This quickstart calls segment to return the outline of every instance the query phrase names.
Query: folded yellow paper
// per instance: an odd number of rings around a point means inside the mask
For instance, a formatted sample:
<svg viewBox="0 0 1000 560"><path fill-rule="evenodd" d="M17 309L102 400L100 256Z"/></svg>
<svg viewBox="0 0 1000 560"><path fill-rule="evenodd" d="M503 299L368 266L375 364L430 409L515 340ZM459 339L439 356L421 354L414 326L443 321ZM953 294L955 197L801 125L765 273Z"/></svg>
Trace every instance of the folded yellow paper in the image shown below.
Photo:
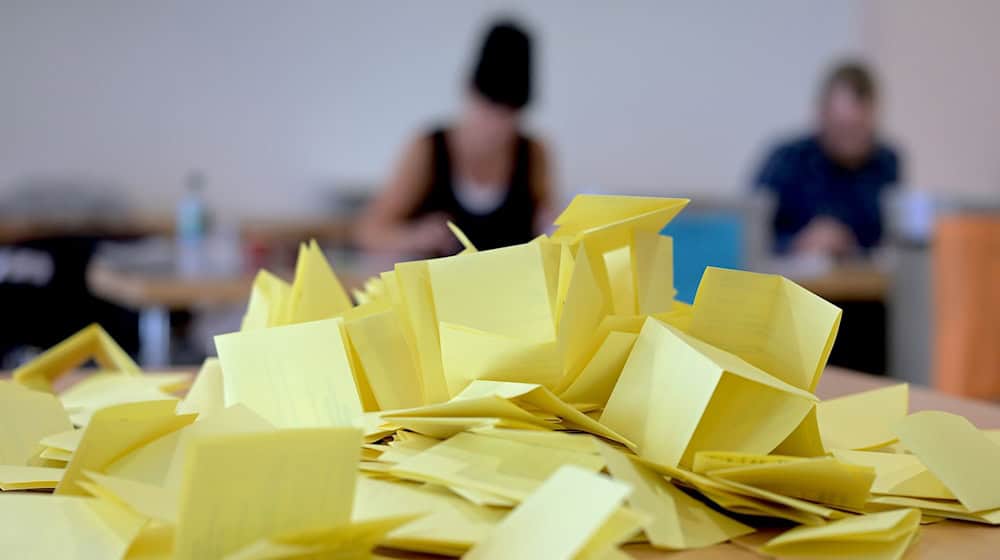
<svg viewBox="0 0 1000 560"><path fill-rule="evenodd" d="M630 492L630 486L572 466L566 466L559 469L520 505L498 524L495 530L478 543L463 557L467 560L496 560L514 558L525 560L577 559L588 550L601 550L618 542L594 542L590 539L610 520ZM628 536L614 535L622 540Z"/></svg>
<svg viewBox="0 0 1000 560"><path fill-rule="evenodd" d="M923 411L906 417L896 425L895 430L902 444L912 451L926 466L956 497L971 513L1000 508L1000 447L984 435L963 417L939 411Z"/></svg>
<svg viewBox="0 0 1000 560"><path fill-rule="evenodd" d="M26 465L29 459L40 450L39 441L44 437L63 432L72 428L66 412L57 398L50 394L27 389L12 383L0 381L0 464L22 466Z"/></svg>
<svg viewBox="0 0 1000 560"><path fill-rule="evenodd" d="M215 338L223 373L223 382L226 406L241 402L277 427L304 427L349 426L358 420L363 412L341 330L341 319L335 318L292 325L227 334Z"/></svg>
<svg viewBox="0 0 1000 560"><path fill-rule="evenodd" d="M92 359L104 370L136 375L142 371L122 348L116 343L100 325L91 324L43 353L28 363L16 369L13 374L14 381L41 391L52 392L52 383L58 378Z"/></svg>
<svg viewBox="0 0 1000 560"><path fill-rule="evenodd" d="M802 526L788 531L768 542L763 549L766 553L782 556L865 558L876 560L896 560L902 557L919 527L920 513L914 509L903 509L894 511L851 517L815 527Z"/></svg>
<svg viewBox="0 0 1000 560"><path fill-rule="evenodd" d="M724 352L651 318L646 321L600 419L602 423L636 443L640 455L667 466L692 465L694 453L700 450L738 451L762 454L770 452L795 429L812 407L815 396L781 381L728 353Z"/></svg>
<svg viewBox="0 0 1000 560"><path fill-rule="evenodd" d="M842 314L840 309L792 282L779 276L708 267L703 274L695 299L690 333L724 350L731 352L755 366L798 388L813 391L819 379L833 345Z"/></svg>
<svg viewBox="0 0 1000 560"><path fill-rule="evenodd" d="M251 434L205 435L192 440L185 462L174 555L179 558L220 558L258 540L294 530L314 529L345 523L350 519L361 438L360 430L349 428L323 428L276 431Z"/></svg>
<svg viewBox="0 0 1000 560"><path fill-rule="evenodd" d="M601 453L607 463L608 470L612 477L632 486L633 490L627 501L632 508L647 515L651 521L642 527L653 546L671 549L699 548L726 541L735 537L751 533L754 529L727 517L688 495L648 468L635 463L626 456L610 447L602 444Z"/></svg>
<svg viewBox="0 0 1000 560"><path fill-rule="evenodd" d="M817 416L820 432L826 447L836 449L869 449L879 447L895 441L896 436L891 429L908 413L908 385L904 383L824 401L817 405Z"/></svg>

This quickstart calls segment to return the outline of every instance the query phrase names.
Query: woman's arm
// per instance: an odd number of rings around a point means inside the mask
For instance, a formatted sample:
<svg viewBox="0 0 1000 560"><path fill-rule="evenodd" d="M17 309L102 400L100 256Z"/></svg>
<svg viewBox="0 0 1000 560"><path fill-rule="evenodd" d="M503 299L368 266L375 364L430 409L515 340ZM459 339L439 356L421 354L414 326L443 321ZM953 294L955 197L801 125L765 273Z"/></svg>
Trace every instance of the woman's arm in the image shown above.
<svg viewBox="0 0 1000 560"><path fill-rule="evenodd" d="M548 154L544 144L537 140L532 140L530 144L530 181L535 208L534 227L536 234L549 233L552 229L552 223L556 217L555 209L556 205L552 175Z"/></svg>
<svg viewBox="0 0 1000 560"><path fill-rule="evenodd" d="M436 253L449 251L456 243L446 225L446 217L439 214L427 215L411 221L410 216L416 211L428 192L432 178L432 144L428 137L420 137L410 143L385 187L365 209L359 219L355 232L355 242L361 249L369 251L413 253Z"/></svg>

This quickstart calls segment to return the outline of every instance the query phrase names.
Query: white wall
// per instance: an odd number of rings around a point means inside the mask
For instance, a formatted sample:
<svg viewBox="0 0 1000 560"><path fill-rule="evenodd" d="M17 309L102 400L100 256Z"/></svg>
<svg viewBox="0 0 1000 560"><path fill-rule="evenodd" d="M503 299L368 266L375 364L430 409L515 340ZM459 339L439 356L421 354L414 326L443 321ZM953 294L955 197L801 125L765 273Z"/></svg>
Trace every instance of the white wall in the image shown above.
<svg viewBox="0 0 1000 560"><path fill-rule="evenodd" d="M0 193L28 177L84 177L124 185L141 204L170 210L185 172L195 167L207 170L213 202L238 215L290 214L314 208L318 190L347 182L375 183L385 176L402 142L418 128L455 110L478 33L491 14L513 11L533 25L540 43L540 100L531 116L536 129L549 139L558 159L560 183L565 191L600 188L618 192L738 194L766 142L807 122L817 77L832 58L861 47L859 1L605 1L495 2L487 1L383 2L188 0L137 2L130 0L0 0Z"/></svg>
<svg viewBox="0 0 1000 560"><path fill-rule="evenodd" d="M864 34L868 49L881 69L885 90L886 127L903 145L908 171L908 183L919 189L966 197L992 199L995 203L1000 196L1000 44L997 24L1000 20L1000 3L995 0L963 0L959 2L942 2L938 0L880 0L865 5L871 30Z"/></svg>

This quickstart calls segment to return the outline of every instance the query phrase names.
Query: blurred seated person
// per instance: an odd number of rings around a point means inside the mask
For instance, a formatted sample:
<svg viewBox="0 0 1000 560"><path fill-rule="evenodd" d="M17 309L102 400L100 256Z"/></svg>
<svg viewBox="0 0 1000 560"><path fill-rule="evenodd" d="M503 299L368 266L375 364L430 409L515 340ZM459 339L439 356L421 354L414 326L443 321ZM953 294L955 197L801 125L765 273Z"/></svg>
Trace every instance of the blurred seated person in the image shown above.
<svg viewBox="0 0 1000 560"><path fill-rule="evenodd" d="M885 190L894 186L900 179L900 162L895 150L879 140L877 130L877 86L870 70L860 63L850 62L835 67L823 83L818 100L818 131L778 146L766 160L756 179L756 187L772 191L777 202L773 223L776 253L816 253L839 257L866 252L879 243L883 230L880 199Z"/></svg>
<svg viewBox="0 0 1000 560"><path fill-rule="evenodd" d="M550 175L544 145L521 132L521 115L531 98L531 42L529 36L513 23L500 23L490 28L470 79L463 110L454 123L420 135L408 145L398 166L383 190L361 215L356 240L361 249L430 257L452 254L461 248L446 225L447 219L456 224L480 250L531 241L550 219Z"/></svg>

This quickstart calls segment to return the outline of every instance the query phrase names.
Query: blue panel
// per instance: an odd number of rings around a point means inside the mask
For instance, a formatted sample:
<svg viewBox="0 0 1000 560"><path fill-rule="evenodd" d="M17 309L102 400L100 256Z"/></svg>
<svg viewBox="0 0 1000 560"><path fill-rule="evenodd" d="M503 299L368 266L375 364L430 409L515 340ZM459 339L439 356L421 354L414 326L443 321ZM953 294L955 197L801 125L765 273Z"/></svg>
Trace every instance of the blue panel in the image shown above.
<svg viewBox="0 0 1000 560"><path fill-rule="evenodd" d="M681 213L660 232L674 238L674 280L678 300L692 303L704 269L708 266L713 266L739 269L744 268L743 218L739 213L722 211L702 212L688 212Z"/></svg>

